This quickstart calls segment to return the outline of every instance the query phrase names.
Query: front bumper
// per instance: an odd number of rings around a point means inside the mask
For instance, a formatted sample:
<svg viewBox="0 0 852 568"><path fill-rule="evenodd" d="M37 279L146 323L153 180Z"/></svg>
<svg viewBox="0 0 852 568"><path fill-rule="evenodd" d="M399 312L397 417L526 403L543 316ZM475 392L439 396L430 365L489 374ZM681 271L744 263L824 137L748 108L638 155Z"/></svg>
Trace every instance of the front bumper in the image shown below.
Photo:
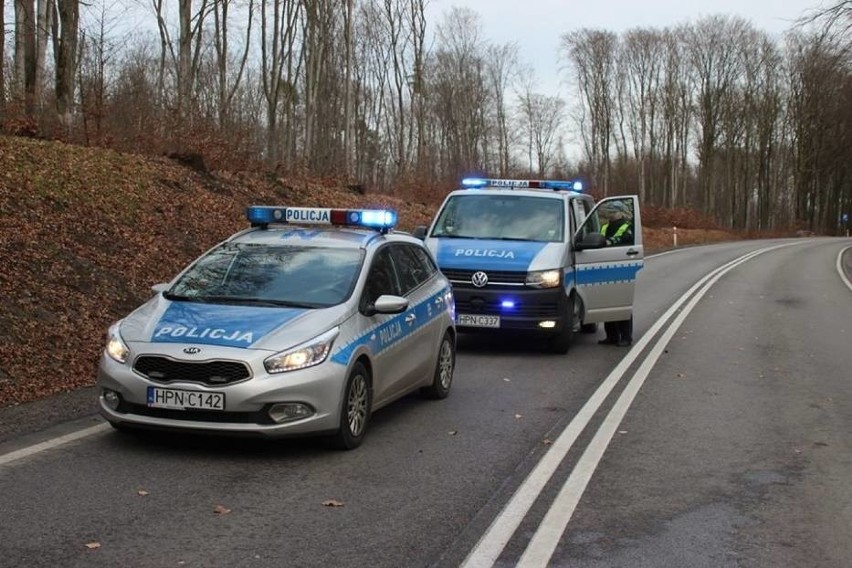
<svg viewBox="0 0 852 568"><path fill-rule="evenodd" d="M567 298L562 287L543 289L520 287L510 289L498 288L483 288L463 287L456 284L453 288L457 314L491 315L500 317L500 329L470 327L456 324L461 332L512 330L549 333L557 333L562 330L567 320ZM541 322L554 322L553 327L543 328ZM511 306L503 305L510 302Z"/></svg>
<svg viewBox="0 0 852 568"><path fill-rule="evenodd" d="M99 404L101 416L115 425L145 428L271 437L295 436L335 431L338 427L342 403L341 399L347 371L345 367L328 360L315 367L273 375L253 369L254 375L249 379L233 384L214 386L177 380L166 383L155 382L134 371L130 365L119 363L103 354L98 369ZM151 386L208 393L212 392L225 393L225 410L189 410L154 408L147 405L147 390ZM280 424L273 421L266 412L273 403L304 403L315 410L311 416ZM121 400L117 409L111 408L104 399L104 388L117 392Z"/></svg>

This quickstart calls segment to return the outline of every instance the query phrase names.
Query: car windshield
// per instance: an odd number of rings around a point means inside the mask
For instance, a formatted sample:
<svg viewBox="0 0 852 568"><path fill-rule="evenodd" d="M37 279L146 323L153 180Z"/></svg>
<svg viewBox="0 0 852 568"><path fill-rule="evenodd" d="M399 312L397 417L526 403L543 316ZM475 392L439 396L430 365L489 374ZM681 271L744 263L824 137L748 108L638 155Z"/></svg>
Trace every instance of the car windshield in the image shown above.
<svg viewBox="0 0 852 568"><path fill-rule="evenodd" d="M226 243L198 260L179 279L165 295L168 299L189 301L317 308L331 306L344 302L352 293L364 256L360 249L350 248L335 249L312 247L280 247Z"/></svg>
<svg viewBox="0 0 852 568"><path fill-rule="evenodd" d="M441 212L431 236L436 237L561 242L564 237L564 206L562 199L517 195L469 194L451 196Z"/></svg>

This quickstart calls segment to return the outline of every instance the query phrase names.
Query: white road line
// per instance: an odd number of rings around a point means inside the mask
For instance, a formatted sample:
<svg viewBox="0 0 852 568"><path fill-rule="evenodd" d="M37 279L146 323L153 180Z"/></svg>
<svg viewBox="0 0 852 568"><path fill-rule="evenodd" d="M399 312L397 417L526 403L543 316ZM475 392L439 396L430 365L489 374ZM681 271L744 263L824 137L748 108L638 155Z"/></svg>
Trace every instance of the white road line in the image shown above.
<svg viewBox="0 0 852 568"><path fill-rule="evenodd" d="M98 433L109 429L111 427L107 424L101 424L90 427L21 449L0 455L0 466L6 465L13 462L36 454L51 449L58 447L72 441L78 440Z"/></svg>
<svg viewBox="0 0 852 568"><path fill-rule="evenodd" d="M847 277L843 268L842 261L843 256L846 251L852 249L852 245L841 250L837 257L836 266L838 272L842 280L851 291L852 289L852 283Z"/></svg>
<svg viewBox="0 0 852 568"><path fill-rule="evenodd" d="M762 251L753 251L712 271L700 279L665 312L640 339L611 372L555 441L520 486L492 523L462 564L460 568L487 568L493 565L542 490L586 426L629 367L664 325L695 291L716 274L737 263L751 258Z"/></svg>
<svg viewBox="0 0 852 568"><path fill-rule="evenodd" d="M733 269L759 255L792 244L783 244L759 250L740 258L717 271L690 300L686 306L671 323L644 360L612 408L552 504L517 565L517 568L546 567L591 478L611 440L638 392L666 347L686 318L705 294L720 278Z"/></svg>

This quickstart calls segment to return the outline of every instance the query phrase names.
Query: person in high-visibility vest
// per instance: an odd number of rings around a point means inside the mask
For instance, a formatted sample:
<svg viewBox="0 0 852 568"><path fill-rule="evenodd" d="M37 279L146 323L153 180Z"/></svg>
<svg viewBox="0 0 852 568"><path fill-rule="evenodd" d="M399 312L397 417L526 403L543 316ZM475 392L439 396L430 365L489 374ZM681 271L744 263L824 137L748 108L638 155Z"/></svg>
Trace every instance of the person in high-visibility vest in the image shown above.
<svg viewBox="0 0 852 568"><path fill-rule="evenodd" d="M623 201L613 201L603 205L599 211L606 221L601 228L601 232L606 239L607 246L627 246L635 244L631 221L632 217L630 210ZM606 334L606 338L599 341L599 344L623 346L628 346L632 344L632 334L633 324L632 317L627 320L605 322L604 327Z"/></svg>
<svg viewBox="0 0 852 568"><path fill-rule="evenodd" d="M620 201L616 201L605 204L601 209L601 214L608 217L607 222L601 226L601 232L607 240L607 246L611 246L628 245L633 244L633 236L630 211L624 203Z"/></svg>

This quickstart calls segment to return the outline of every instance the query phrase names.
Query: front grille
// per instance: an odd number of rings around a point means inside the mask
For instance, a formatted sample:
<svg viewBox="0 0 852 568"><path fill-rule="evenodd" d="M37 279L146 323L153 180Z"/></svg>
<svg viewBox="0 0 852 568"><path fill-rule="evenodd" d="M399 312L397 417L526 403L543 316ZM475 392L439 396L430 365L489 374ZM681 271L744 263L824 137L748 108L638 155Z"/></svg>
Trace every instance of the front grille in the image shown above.
<svg viewBox="0 0 852 568"><path fill-rule="evenodd" d="M496 301L484 301L478 300L470 301L460 300L456 298L456 309L457 313L468 314L473 314L496 315L510 317L551 318L555 318L559 317L559 311L558 304L555 302L520 304L511 309L503 308L500 302Z"/></svg>
<svg viewBox="0 0 852 568"><path fill-rule="evenodd" d="M194 382L214 386L227 385L247 379L251 376L249 368L244 363L225 361L188 362L157 356L141 356L135 362L134 369L154 382L163 383L178 381Z"/></svg>
<svg viewBox="0 0 852 568"><path fill-rule="evenodd" d="M267 413L262 411L250 412L236 412L201 410L185 410L148 407L144 405L134 404L123 401L119 407L118 412L150 417L176 420L195 421L218 423L265 424L274 423Z"/></svg>
<svg viewBox="0 0 852 568"><path fill-rule="evenodd" d="M488 277L488 282L487 286L504 285L523 285L526 280L527 273L515 271L492 271L484 270ZM460 284L473 287L471 281L473 274L479 270L467 270L449 269L442 271L446 277L457 286Z"/></svg>

